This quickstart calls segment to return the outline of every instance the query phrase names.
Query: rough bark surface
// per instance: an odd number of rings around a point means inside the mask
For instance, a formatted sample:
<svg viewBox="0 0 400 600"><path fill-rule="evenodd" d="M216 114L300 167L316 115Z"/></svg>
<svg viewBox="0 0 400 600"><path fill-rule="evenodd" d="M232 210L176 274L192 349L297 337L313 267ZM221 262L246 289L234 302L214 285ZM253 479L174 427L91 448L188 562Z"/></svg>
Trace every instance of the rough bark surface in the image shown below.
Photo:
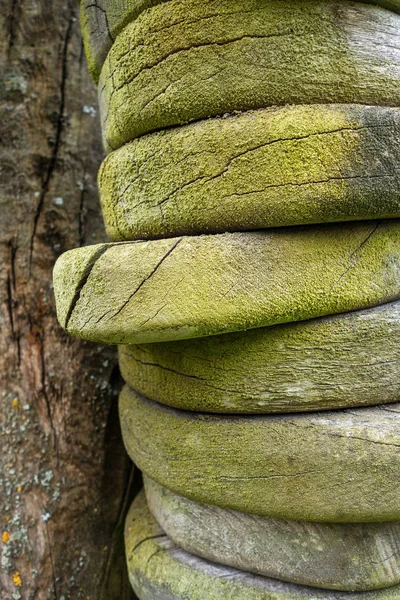
<svg viewBox="0 0 400 600"><path fill-rule="evenodd" d="M0 594L1 600L36 599L129 599L132 595L124 581L124 561L118 546L130 466L121 445L117 415L113 404L119 383L114 350L93 346L65 335L56 322L51 279L52 268L57 256L69 248L102 241L104 236L95 185L96 171L103 156L96 107L96 92L87 72L77 18L78 6L71 0L1 0L1 26L0 133L1 143L0 296L0 487L1 551Z"/></svg>

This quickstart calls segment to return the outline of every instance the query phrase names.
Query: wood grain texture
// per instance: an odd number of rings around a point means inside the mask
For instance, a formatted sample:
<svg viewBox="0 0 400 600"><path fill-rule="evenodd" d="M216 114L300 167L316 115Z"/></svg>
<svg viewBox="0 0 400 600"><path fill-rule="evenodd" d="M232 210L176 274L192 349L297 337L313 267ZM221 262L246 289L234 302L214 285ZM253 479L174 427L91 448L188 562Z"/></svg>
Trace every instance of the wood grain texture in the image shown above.
<svg viewBox="0 0 400 600"><path fill-rule="evenodd" d="M346 103L397 106L400 93L400 16L372 5L321 0L249 0L245 3L241 0L172 0L154 7L126 27L116 39L104 63L99 82L99 97L104 143L107 150L114 149L143 134L192 121L232 112L285 104Z"/></svg>
<svg viewBox="0 0 400 600"><path fill-rule="evenodd" d="M130 510L125 525L125 544L130 580L140 600L310 600L398 600L400 592L400 585L378 591L355 593L331 591L285 583L270 578L253 575L230 567L224 567L196 557L178 548L165 534L150 513L143 494L135 499Z"/></svg>
<svg viewBox="0 0 400 600"><path fill-rule="evenodd" d="M132 459L145 474L175 492L196 501L268 517L317 522L379 522L400 520L400 481L398 475L400 464L400 405L293 415L222 416L178 411L146 399L126 386L120 394L120 418L125 446Z"/></svg>
<svg viewBox="0 0 400 600"><path fill-rule="evenodd" d="M202 412L235 413L264 413L297 412L332 409L397 402L400 397L400 302L394 302L370 309L300 322L268 327L235 333L183 341L119 346L119 364L123 378L133 388L148 398L176 408Z"/></svg>
<svg viewBox="0 0 400 600"><path fill-rule="evenodd" d="M54 271L54 282L59 322L72 334L92 341L108 343L142 343L199 337L301 320L368 307L397 299L400 295L400 220L390 220L297 228L283 228L270 231L176 238L146 242L107 244L77 249L64 254L57 262Z"/></svg>
<svg viewBox="0 0 400 600"><path fill-rule="evenodd" d="M288 582L341 591L367 591L380 589L400 583L400 523L337 524L300 522L266 518L195 502L176 494L145 476L144 481L149 510L166 533L179 547L199 557L246 571Z"/></svg>
<svg viewBox="0 0 400 600"><path fill-rule="evenodd" d="M99 190L107 233L112 240L146 239L317 223L400 217L400 110L390 108L341 105L312 105L265 109L219 119L212 119L142 137L108 155L99 172Z"/></svg>

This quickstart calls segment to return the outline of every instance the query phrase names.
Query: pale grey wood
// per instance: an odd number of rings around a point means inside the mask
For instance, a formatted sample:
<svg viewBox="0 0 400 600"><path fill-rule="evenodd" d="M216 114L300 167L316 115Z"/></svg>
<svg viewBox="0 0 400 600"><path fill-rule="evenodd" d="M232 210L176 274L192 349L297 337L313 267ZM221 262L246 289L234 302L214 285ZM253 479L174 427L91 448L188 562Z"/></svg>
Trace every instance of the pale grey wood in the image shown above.
<svg viewBox="0 0 400 600"><path fill-rule="evenodd" d="M366 591L384 588L400 583L400 522L356 524L315 523L266 518L221 508L192 501L171 491L145 476L144 481L149 510L166 533L178 546L195 555L212 561L261 575L293 583L343 591Z"/></svg>
<svg viewBox="0 0 400 600"><path fill-rule="evenodd" d="M178 548L159 526L149 512L143 492L135 500L130 509L125 526L125 544L129 575L133 587L140 600L398 600L400 596L400 585L378 591L355 593L331 591L285 583L273 579L255 575L229 567L225 567L194 556Z"/></svg>

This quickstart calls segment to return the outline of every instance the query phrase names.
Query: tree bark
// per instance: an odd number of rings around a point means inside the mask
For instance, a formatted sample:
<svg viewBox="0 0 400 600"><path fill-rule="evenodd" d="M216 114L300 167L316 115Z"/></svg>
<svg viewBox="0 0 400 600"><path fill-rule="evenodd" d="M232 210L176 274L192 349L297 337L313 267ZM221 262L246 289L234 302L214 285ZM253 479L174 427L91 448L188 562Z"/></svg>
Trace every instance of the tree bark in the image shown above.
<svg viewBox="0 0 400 600"><path fill-rule="evenodd" d="M0 0L1 9L0 152L1 211L0 228L0 473L1 540L0 596L2 600L35 599L90 599L125 600L132 597L125 573L121 534L123 516L132 490L132 470L121 443L115 400L120 386L115 350L75 340L63 333L56 320L51 278L54 261L64 250L105 240L96 189L96 173L103 154L97 111L96 91L87 71L77 20L78 6L71 0Z"/></svg>

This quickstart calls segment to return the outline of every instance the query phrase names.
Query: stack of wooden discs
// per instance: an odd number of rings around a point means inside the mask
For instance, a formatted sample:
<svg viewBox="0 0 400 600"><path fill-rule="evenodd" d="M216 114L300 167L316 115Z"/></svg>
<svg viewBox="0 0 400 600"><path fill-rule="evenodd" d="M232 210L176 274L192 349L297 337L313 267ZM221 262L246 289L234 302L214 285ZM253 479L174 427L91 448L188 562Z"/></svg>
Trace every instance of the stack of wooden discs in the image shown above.
<svg viewBox="0 0 400 600"><path fill-rule="evenodd" d="M120 396L120 418L127 451L145 475L145 491L133 503L126 522L126 549L131 582L140 600L399 600L400 594L400 213L400 25L400 0L373 3L301 0L81 0L82 26L91 73L98 82L104 144L109 153L99 172L99 188L106 228L112 242L70 251L57 261L54 277L59 321L69 333L95 342L119 344L120 369L127 384Z"/></svg>

